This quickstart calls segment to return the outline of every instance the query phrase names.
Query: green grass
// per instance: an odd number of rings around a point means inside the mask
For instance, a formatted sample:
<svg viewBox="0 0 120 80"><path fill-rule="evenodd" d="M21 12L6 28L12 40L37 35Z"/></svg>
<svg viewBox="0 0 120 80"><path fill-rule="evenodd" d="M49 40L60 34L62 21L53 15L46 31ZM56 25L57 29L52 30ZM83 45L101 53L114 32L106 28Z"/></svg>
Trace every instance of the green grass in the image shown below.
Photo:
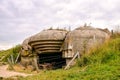
<svg viewBox="0 0 120 80"><path fill-rule="evenodd" d="M7 58L11 57L10 56L10 55L14 55L13 56L15 59L18 54L20 50L21 46L20 45L16 45L16 46L10 49L6 50L0 51L0 57L1 61L0 62L2 61L3 62L7 62ZM2 58L3 57L5 58Z"/></svg>
<svg viewBox="0 0 120 80"><path fill-rule="evenodd" d="M81 67L84 66L91 64L96 64L94 63L99 64L103 64L110 63L114 61L119 60L120 56L120 38L116 38L116 39L111 40L107 42L99 47L95 48L97 49L91 50L91 52L90 53L83 56L81 60L80 58L78 65L79 63L79 67L80 65Z"/></svg>
<svg viewBox="0 0 120 80"><path fill-rule="evenodd" d="M26 78L20 77L17 79L22 80L120 80L120 38L117 38L113 39L107 42L99 47L98 47L93 50L92 49L90 53L83 56L82 56L80 60L78 60L76 65L70 69L68 70L59 69L59 70L42 71L39 73L32 76L24 77Z"/></svg>

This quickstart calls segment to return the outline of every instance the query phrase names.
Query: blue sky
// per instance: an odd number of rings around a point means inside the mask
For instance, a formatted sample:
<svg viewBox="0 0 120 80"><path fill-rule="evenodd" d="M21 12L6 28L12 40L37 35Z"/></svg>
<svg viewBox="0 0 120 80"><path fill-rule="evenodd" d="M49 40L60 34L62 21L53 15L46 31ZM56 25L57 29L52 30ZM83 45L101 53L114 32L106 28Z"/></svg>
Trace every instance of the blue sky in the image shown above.
<svg viewBox="0 0 120 80"><path fill-rule="evenodd" d="M52 26L55 28L59 27L60 28L64 28L64 27L68 28L70 25L72 28L73 29L82 25L85 23L91 23L91 25L95 27L106 28L112 29L115 25L119 25L120 23L120 0L0 0L0 49L7 49L21 43L26 38L32 35L41 31L41 30L50 28Z"/></svg>

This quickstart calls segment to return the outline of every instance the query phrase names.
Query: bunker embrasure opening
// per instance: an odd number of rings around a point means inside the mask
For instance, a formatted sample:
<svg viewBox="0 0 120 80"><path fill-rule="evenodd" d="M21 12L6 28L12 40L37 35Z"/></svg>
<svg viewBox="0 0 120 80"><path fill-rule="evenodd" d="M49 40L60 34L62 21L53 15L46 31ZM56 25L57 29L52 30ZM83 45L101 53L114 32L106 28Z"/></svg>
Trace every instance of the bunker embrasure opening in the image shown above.
<svg viewBox="0 0 120 80"><path fill-rule="evenodd" d="M56 53L50 52L52 53L48 53L38 54L39 59L38 57L38 64L40 69L56 69L61 68L66 65L66 63L65 58L62 58L62 53L60 52L54 52Z"/></svg>

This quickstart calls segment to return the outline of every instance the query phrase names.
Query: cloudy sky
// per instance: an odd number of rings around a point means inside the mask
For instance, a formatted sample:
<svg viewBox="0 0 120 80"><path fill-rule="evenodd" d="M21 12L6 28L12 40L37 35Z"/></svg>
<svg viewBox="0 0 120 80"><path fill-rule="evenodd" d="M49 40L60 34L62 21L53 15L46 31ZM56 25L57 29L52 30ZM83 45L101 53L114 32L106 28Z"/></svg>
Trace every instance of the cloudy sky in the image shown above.
<svg viewBox="0 0 120 80"><path fill-rule="evenodd" d="M104 28L106 27L112 30L113 26L118 25L120 24L120 0L0 0L0 49L6 49L14 46L21 43L25 38L41 31L41 30L46 29L52 26L55 28L58 27L62 28L71 26L72 28L73 29L82 25L85 23L91 23L91 26Z"/></svg>

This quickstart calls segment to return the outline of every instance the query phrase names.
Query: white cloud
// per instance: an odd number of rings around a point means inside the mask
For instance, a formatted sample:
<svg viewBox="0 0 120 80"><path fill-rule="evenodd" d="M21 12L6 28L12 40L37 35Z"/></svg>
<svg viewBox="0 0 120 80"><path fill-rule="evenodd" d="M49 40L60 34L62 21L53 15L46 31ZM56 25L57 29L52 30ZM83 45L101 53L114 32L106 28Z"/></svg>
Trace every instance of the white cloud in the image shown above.
<svg viewBox="0 0 120 80"><path fill-rule="evenodd" d="M1 12L6 13L3 15L6 15L10 17L14 17L13 13L10 11L4 6L1 6L0 4L0 8Z"/></svg>
<svg viewBox="0 0 120 80"><path fill-rule="evenodd" d="M35 5L33 4L32 0L11 0L12 2L15 6L15 7L21 11L29 10L34 9Z"/></svg>
<svg viewBox="0 0 120 80"><path fill-rule="evenodd" d="M119 7L120 0L1 0L0 5L0 33L1 31L0 38L0 44L3 43L8 43L6 44L2 44L1 47L6 48L12 45L12 44L16 44L19 43L27 37L40 31L44 29L48 28L52 26L55 28L60 27L62 28L71 26L72 28L73 29L82 25L85 23L91 23L92 26L97 27L106 28L104 27L112 28L110 27L116 25L120 24L120 14L119 16L120 10L120 5Z"/></svg>
<svg viewBox="0 0 120 80"><path fill-rule="evenodd" d="M10 45L0 45L0 50L6 50L10 48L12 48L12 46Z"/></svg>
<svg viewBox="0 0 120 80"><path fill-rule="evenodd" d="M5 44L0 44L0 50L6 50L16 46L15 42L14 44L4 43Z"/></svg>

